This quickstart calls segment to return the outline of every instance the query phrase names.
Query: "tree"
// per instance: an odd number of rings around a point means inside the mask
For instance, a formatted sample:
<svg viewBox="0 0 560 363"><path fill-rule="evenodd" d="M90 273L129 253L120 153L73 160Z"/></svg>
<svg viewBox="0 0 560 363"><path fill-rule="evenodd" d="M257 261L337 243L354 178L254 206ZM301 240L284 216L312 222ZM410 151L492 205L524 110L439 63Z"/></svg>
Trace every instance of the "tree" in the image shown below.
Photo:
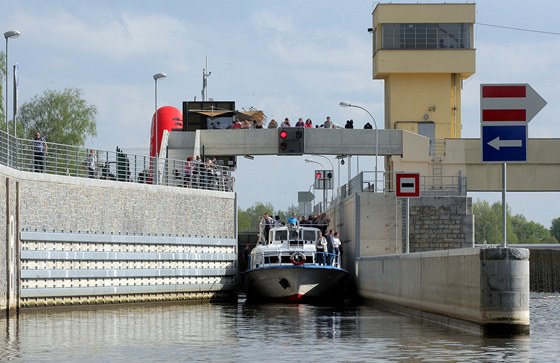
<svg viewBox="0 0 560 363"><path fill-rule="evenodd" d="M238 217L238 228L240 232L258 231L260 221L265 212L268 212L271 216L273 213L273 207L270 203L264 204L260 203L256 203L254 206L249 208L245 211L239 210Z"/></svg>
<svg viewBox="0 0 560 363"><path fill-rule="evenodd" d="M528 221L524 216L520 215L516 215L511 218L512 220L512 226L513 230L517 237L518 243L526 244L549 243L555 243L549 231L542 225L538 223L532 221Z"/></svg>
<svg viewBox="0 0 560 363"><path fill-rule="evenodd" d="M558 244L559 241L560 243L560 217L553 219L551 223L550 232L553 237L556 238Z"/></svg>
<svg viewBox="0 0 560 363"><path fill-rule="evenodd" d="M496 202L491 207L488 202L484 200L477 200L473 206L473 212L475 219L475 243L481 243L498 244L502 242L502 206L500 202ZM518 239L512 227L512 220L509 208L506 212L506 225L507 241L510 243L518 243Z"/></svg>
<svg viewBox="0 0 560 363"><path fill-rule="evenodd" d="M494 212L487 200L477 200L473 206L473 212L475 220L475 242L480 244L485 243L495 244L501 242L501 233L500 224L501 218Z"/></svg>
<svg viewBox="0 0 560 363"><path fill-rule="evenodd" d="M276 211L275 213L273 206L269 203L264 204L256 202L254 206L249 208L245 211L238 209L238 228L239 232L252 232L259 231L259 223L265 212L268 212L270 216L279 216L280 220L285 222L289 213L281 211Z"/></svg>
<svg viewBox="0 0 560 363"><path fill-rule="evenodd" d="M82 97L82 91L78 89L67 88L62 92L51 90L46 91L40 96L36 96L29 102L23 104L19 111L18 118L23 128L23 135L29 138L33 138L34 132L39 131L51 143L57 143L76 146L84 146L86 140L88 136L96 136L96 122L95 117L97 113L96 107L88 104Z"/></svg>

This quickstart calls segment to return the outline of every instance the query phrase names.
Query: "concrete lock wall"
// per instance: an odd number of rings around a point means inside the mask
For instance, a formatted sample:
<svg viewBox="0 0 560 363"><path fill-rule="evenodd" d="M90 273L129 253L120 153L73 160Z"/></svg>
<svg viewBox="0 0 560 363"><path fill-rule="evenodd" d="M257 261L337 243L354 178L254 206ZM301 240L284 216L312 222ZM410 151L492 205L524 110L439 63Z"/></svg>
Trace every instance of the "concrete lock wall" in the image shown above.
<svg viewBox="0 0 560 363"><path fill-rule="evenodd" d="M0 186L3 197L2 203L0 236L6 242L0 251L0 307L30 306L160 300L227 298L237 291L236 199L235 193L106 181L21 172L0 166ZM11 225L14 232L11 238L9 231Z"/></svg>
<svg viewBox="0 0 560 363"><path fill-rule="evenodd" d="M467 248L444 251L436 251L385 256L363 257L357 259L357 279L358 293L366 302L381 303L389 307L410 309L420 314L431 314L446 322L453 321L472 324L471 329L480 329L481 333L490 334L529 333L529 253L527 249L505 248Z"/></svg>

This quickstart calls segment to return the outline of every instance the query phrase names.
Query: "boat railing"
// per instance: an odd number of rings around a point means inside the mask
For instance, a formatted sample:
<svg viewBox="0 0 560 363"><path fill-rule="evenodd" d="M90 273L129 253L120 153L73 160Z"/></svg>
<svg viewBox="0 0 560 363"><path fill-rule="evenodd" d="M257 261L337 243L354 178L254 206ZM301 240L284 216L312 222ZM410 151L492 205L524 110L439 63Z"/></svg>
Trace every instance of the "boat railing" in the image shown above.
<svg viewBox="0 0 560 363"><path fill-rule="evenodd" d="M256 253L249 256L249 269L257 269L275 266L301 265L324 266L340 267L340 255L334 253L310 251L298 250L293 250L289 251L276 251ZM299 253L304 254L306 258L303 263L295 262L293 256Z"/></svg>

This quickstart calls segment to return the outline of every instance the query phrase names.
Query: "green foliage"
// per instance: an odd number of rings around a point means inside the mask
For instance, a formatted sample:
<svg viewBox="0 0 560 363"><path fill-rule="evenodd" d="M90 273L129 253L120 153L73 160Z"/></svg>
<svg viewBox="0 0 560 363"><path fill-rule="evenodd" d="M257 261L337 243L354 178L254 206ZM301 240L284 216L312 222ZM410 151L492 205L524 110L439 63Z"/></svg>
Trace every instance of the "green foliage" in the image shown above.
<svg viewBox="0 0 560 363"><path fill-rule="evenodd" d="M67 88L62 92L50 90L45 91L42 96L36 96L29 102L22 105L19 111L18 118L23 128L23 136L32 139L35 131L39 131L49 142L83 147L88 136L96 136L96 122L95 117L97 113L96 107L88 104L82 97L82 93L80 89Z"/></svg>
<svg viewBox="0 0 560 363"><path fill-rule="evenodd" d="M519 243L527 244L550 243L557 243L551 235L550 231L540 224L532 221L527 221L525 217L521 215L517 215L512 218L512 223L513 229L518 239Z"/></svg>
<svg viewBox="0 0 560 363"><path fill-rule="evenodd" d="M475 243L487 243L491 244L500 243L501 239L501 219L500 214L496 214L494 210L486 200L478 200L473 206L473 212L475 220Z"/></svg>
<svg viewBox="0 0 560 363"><path fill-rule="evenodd" d="M473 212L475 219L475 243L501 244L502 240L502 207L500 202L496 202L491 207L488 202L484 200L477 200L473 207ZM511 212L508 208L506 217L507 221L506 227L507 231L507 243L531 244L536 243L556 243L559 241L552 236L552 226L550 231L540 224L535 222L529 221L522 215L511 216Z"/></svg>
<svg viewBox="0 0 560 363"><path fill-rule="evenodd" d="M259 230L259 225L260 221L264 214L264 213L268 212L271 217L279 216L280 220L285 222L287 219L287 212L279 211L274 211L272 204L268 203L264 204L260 203L256 203L255 205L251 207L244 211L239 208L238 211L238 228L239 232L255 232Z"/></svg>
<svg viewBox="0 0 560 363"><path fill-rule="evenodd" d="M560 217L559 217L552 220L550 230L551 235L555 238L557 243L559 243L560 241Z"/></svg>

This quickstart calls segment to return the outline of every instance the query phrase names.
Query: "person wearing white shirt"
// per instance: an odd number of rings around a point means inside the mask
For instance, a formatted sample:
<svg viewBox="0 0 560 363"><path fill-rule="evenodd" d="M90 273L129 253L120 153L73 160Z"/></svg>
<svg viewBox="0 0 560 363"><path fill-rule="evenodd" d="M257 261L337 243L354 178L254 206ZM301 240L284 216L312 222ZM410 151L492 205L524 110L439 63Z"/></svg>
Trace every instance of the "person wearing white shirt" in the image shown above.
<svg viewBox="0 0 560 363"><path fill-rule="evenodd" d="M327 241L325 237L323 236L321 232L319 232L319 235L316 244L316 258L317 264L322 265L326 264L326 257L325 253L327 249Z"/></svg>
<svg viewBox="0 0 560 363"><path fill-rule="evenodd" d="M338 232L335 232L332 240L333 242L333 253L334 257L332 261L332 265L335 266L340 267L340 251L341 241L340 241Z"/></svg>

